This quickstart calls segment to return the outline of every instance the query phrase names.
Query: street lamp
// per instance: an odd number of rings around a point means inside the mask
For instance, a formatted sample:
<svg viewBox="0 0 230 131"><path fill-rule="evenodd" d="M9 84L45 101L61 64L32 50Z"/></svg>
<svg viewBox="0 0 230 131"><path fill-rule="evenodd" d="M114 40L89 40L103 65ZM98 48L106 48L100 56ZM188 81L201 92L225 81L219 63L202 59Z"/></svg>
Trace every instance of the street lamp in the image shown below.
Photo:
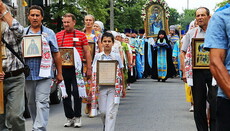
<svg viewBox="0 0 230 131"><path fill-rule="evenodd" d="M112 0L110 0L110 30L114 30L114 1Z"/></svg>
<svg viewBox="0 0 230 131"><path fill-rule="evenodd" d="M189 9L189 0L187 0L187 9Z"/></svg>

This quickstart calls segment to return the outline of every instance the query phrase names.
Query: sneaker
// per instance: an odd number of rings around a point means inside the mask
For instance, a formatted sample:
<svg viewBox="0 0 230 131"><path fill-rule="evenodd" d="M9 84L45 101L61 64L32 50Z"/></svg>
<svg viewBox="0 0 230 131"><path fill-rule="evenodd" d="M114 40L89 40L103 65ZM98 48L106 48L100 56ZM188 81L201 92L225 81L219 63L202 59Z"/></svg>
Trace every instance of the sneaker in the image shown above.
<svg viewBox="0 0 230 131"><path fill-rule="evenodd" d="M189 112L193 112L194 111L194 107L192 105L191 108L190 107Z"/></svg>
<svg viewBox="0 0 230 131"><path fill-rule="evenodd" d="M74 125L75 129L76 127L80 128L82 124L81 123L81 117L76 117L74 121Z"/></svg>
<svg viewBox="0 0 230 131"><path fill-rule="evenodd" d="M65 122L64 127L69 127L73 125L74 124L74 120L69 118L68 117L66 124Z"/></svg>
<svg viewBox="0 0 230 131"><path fill-rule="evenodd" d="M131 90L131 86L127 86L127 90Z"/></svg>

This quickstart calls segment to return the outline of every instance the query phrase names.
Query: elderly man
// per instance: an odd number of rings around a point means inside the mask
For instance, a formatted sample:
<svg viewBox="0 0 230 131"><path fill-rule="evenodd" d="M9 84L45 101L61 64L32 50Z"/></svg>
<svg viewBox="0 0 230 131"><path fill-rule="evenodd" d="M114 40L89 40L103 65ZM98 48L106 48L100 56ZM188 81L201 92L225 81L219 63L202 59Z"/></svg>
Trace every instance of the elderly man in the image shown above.
<svg viewBox="0 0 230 131"><path fill-rule="evenodd" d="M17 131L15 130L21 131L25 131L25 120L23 117L24 107L25 103L24 95L25 77L23 73L23 64L7 47L6 50L7 58L2 60L2 65L4 73L0 73L0 80L3 81L4 101L5 110L4 111L5 113L0 115L0 129L1 131L10 130ZM4 39L9 46L11 46L14 51L20 56L22 55L21 48L21 42L23 34L23 28L17 20L13 18L10 12L10 11L2 1L0 1L0 17L2 26L1 27L2 38Z"/></svg>
<svg viewBox="0 0 230 131"><path fill-rule="evenodd" d="M230 11L229 4L219 9L217 9L221 11L215 13L211 19L208 26L207 33L205 39L205 48L211 49L210 50L210 69L213 75L217 81L219 88L217 96L217 114L216 118L217 124L217 130L220 131L229 131L230 129L230 99L229 101L230 95L230 53L230 46L229 48L230 43L229 39L230 35L230 25L229 23L230 19L229 14L230 16Z"/></svg>
<svg viewBox="0 0 230 131"><path fill-rule="evenodd" d="M192 38L203 38L205 37L205 33L208 25L208 22L210 18L210 14L208 9L204 7L201 7L196 10L196 18L198 26L189 31L186 35L183 41L183 44L181 50L181 57L186 59L182 59L181 66L183 73L183 80L188 83L189 86L192 86L192 92L194 103L194 117L197 129L197 130L202 131L208 131L208 127L206 112L206 102L208 99L208 101L210 105L210 128L211 130L215 130L215 123L216 101L216 94L217 92L216 87L212 86L212 75L209 69L193 69L192 66L192 61L191 42Z"/></svg>

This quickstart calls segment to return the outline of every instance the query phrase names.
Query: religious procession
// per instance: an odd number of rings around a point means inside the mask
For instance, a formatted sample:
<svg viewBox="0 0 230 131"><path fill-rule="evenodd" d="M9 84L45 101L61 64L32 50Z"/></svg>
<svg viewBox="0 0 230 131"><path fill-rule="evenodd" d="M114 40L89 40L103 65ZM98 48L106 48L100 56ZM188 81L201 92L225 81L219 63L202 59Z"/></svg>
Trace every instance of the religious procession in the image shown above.
<svg viewBox="0 0 230 131"><path fill-rule="evenodd" d="M199 6L192 10L183 10L190 13L187 17L179 18L179 13L169 7L167 0L141 0L139 9L141 21L140 26L128 25L119 22L116 18L116 5L119 1L110 0L110 16L100 17L89 8L91 4L97 7L95 3L81 1L62 1L57 2L50 0L39 1L35 0L0 0L0 36L2 43L0 47L0 100L0 131L40 131L91 130L87 127L93 125L92 130L113 131L139 130L154 131L170 130L175 131L191 130L206 131L230 131L230 125L230 86L230 60L229 36L230 7L230 0L221 0L214 12L205 6ZM168 116L161 111L160 105L168 105L167 111L175 110L180 117L184 113L188 116L191 127L185 126L170 128L171 121L166 121ZM167 104L170 100L163 101L166 93L168 99L173 99L173 95L181 96L179 102L183 101L179 107ZM144 116L137 120L130 118L121 122L121 117L130 114L134 116ZM134 96L134 107L127 101L130 96ZM163 127L155 124L162 119ZM118 18L126 17L124 8L120 8L124 15ZM76 7L83 11L76 14ZM179 121L189 120L176 117ZM92 124L88 121L97 122L98 118L100 122ZM117 23L123 27L114 27ZM50 104L57 104L56 109ZM141 111L148 110L147 115ZM167 91L157 92L164 89L169 89ZM144 91L142 98L138 97ZM143 121L148 124L137 123ZM150 114L156 109L156 113ZM180 110L181 106L185 110ZM158 115L160 120L156 119ZM184 21L186 23L178 23ZM110 24L108 25L107 18Z"/></svg>

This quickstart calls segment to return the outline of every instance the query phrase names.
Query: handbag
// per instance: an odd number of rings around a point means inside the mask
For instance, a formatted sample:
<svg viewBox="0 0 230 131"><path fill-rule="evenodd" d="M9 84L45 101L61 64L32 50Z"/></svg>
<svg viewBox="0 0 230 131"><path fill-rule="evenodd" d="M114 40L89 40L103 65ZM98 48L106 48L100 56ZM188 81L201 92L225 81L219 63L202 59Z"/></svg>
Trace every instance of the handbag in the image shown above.
<svg viewBox="0 0 230 131"><path fill-rule="evenodd" d="M21 57L17 54L19 53L16 53L12 47L6 42L4 38L2 38L2 41L11 52L23 63L24 67L24 71L25 77L28 77L30 74L30 70L29 66L25 64Z"/></svg>

